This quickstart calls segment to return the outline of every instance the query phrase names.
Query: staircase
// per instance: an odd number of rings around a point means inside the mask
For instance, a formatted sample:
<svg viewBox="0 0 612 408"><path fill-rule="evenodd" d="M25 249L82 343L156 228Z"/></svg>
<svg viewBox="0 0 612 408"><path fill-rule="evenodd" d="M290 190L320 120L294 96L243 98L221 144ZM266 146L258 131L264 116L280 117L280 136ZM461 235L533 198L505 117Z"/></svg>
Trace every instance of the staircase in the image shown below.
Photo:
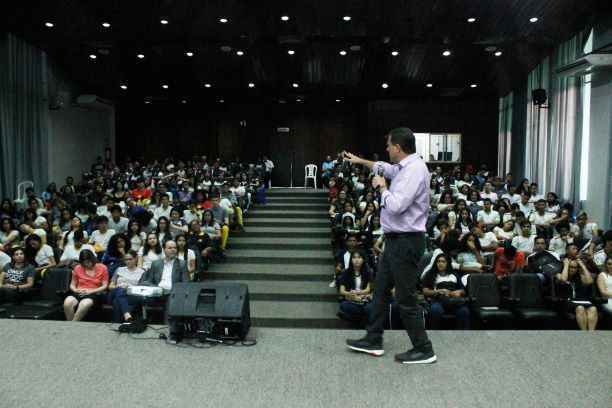
<svg viewBox="0 0 612 408"><path fill-rule="evenodd" d="M231 236L227 253L227 262L212 265L208 275L212 279L245 283L249 286L252 325L262 327L343 328L347 325L337 318L338 304L336 290L328 287L334 268L334 263L330 242L330 226L328 212L327 192L310 189L271 189L268 194L268 203L252 209L245 221L246 232Z"/></svg>

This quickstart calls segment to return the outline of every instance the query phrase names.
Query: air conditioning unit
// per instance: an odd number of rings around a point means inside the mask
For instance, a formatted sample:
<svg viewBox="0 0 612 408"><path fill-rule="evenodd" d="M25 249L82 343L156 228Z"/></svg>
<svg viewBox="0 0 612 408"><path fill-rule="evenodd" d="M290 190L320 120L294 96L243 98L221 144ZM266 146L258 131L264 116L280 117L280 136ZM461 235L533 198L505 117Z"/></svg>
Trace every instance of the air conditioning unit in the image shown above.
<svg viewBox="0 0 612 408"><path fill-rule="evenodd" d="M556 70L556 74L561 77L581 76L604 70L612 69L612 50L601 51L590 53L579 59Z"/></svg>
<svg viewBox="0 0 612 408"><path fill-rule="evenodd" d="M113 103L109 100L104 99L94 95L84 94L86 95L79 95L76 100L76 105L79 107L92 110L108 110L113 108Z"/></svg>

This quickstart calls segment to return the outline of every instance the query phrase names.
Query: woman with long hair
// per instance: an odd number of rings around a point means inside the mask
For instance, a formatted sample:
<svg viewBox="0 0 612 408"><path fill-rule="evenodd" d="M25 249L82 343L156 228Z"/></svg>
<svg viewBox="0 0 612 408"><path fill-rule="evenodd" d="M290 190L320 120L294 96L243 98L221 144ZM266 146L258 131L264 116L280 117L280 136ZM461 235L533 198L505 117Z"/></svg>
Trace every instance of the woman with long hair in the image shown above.
<svg viewBox="0 0 612 408"><path fill-rule="evenodd" d="M43 243L42 238L35 234L31 234L25 241L25 253L27 263L34 265L37 273L56 265L56 261L52 247Z"/></svg>
<svg viewBox="0 0 612 408"><path fill-rule="evenodd" d="M130 249L130 241L125 234L115 234L110 239L105 252L102 258L102 262L106 265L109 273L109 277L113 277L116 269L124 265L123 260L125 255Z"/></svg>
<svg viewBox="0 0 612 408"><path fill-rule="evenodd" d="M339 308L338 316L344 319L354 322L361 322L365 321L367 316L366 305L370 299L371 293L371 289L372 273L366 261L366 256L364 252L357 250L352 253L350 259L349 267L342 271L338 279L339 287L339 294L342 298Z"/></svg>
<svg viewBox="0 0 612 408"><path fill-rule="evenodd" d="M170 228L170 222L168 218L162 215L157 221L156 233L161 246L163 247L166 241L171 240L172 236Z"/></svg>
<svg viewBox="0 0 612 408"><path fill-rule="evenodd" d="M136 220L131 220L128 224L127 232L127 236L130 243L130 248L137 251L142 247L145 241L146 237L145 233L142 231L142 227L140 223Z"/></svg>
<svg viewBox="0 0 612 408"><path fill-rule="evenodd" d="M429 300L430 306L430 320L431 328L435 330L440 328L440 324L443 314L448 313L452 313L455 315L457 328L462 329L469 329L470 321L470 314L468 306L459 300L465 296L465 291L459 275L452 268L452 262L450 257L446 254L440 252L435 258L430 269L426 272L422 278L423 294Z"/></svg>
<svg viewBox="0 0 612 408"><path fill-rule="evenodd" d="M23 300L28 294L34 283L35 270L32 265L27 263L24 248L18 247L11 250L11 261L0 270L0 304L6 302L17 302Z"/></svg>
<svg viewBox="0 0 612 408"><path fill-rule="evenodd" d="M132 311L134 306L140 304L140 299L136 297L128 297L127 290L129 287L138 285L145 271L137 265L138 261L138 256L135 251L130 250L125 253L123 260L125 265L118 268L110 281L109 290L110 290L109 299L113 307L113 315L112 319L114 323L128 322L132 321Z"/></svg>
<svg viewBox="0 0 612 408"><path fill-rule="evenodd" d="M7 252L18 241L19 237L19 232L16 228L12 219L7 217L0 218L0 250Z"/></svg>
<svg viewBox="0 0 612 408"><path fill-rule="evenodd" d="M138 254L138 266L142 268L146 271L150 269L152 262L164 258L164 254L160 243L158 239L157 234L153 233L149 233L146 238L144 245L139 249Z"/></svg>
<svg viewBox="0 0 612 408"><path fill-rule="evenodd" d="M194 251L188 247L187 237L183 234L176 235L175 241L177 245L177 258L185 261L189 274L190 278L193 279L193 275L195 271L196 267L196 255Z"/></svg>

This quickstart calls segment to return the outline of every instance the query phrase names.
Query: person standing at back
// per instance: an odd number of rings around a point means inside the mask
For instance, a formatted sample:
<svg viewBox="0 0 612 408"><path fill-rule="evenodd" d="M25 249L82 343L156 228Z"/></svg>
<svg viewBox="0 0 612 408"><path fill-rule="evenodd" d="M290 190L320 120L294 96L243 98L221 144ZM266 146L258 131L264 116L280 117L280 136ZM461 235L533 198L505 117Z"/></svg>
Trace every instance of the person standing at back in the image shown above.
<svg viewBox="0 0 612 408"><path fill-rule="evenodd" d="M426 225L430 201L430 175L426 165L416 152L416 145L414 133L409 128L397 128L390 131L386 138L386 149L393 164L365 160L345 151L343 156L353 164L360 164L372 169L375 175L372 180L373 187L380 189L381 220L385 241L385 250L379 259L375 282L371 320L367 327L367 336L357 340L347 340L347 345L350 349L376 356L384 355L383 340L384 323L387 310L387 300L393 287L398 305L402 322L414 347L403 353L395 355L395 361L406 364L417 364L432 363L437 360L432 344L426 333L422 308L417 304L416 289L419 277L418 263L424 252L426 244L425 237ZM392 181L391 187L387 186L386 178Z"/></svg>

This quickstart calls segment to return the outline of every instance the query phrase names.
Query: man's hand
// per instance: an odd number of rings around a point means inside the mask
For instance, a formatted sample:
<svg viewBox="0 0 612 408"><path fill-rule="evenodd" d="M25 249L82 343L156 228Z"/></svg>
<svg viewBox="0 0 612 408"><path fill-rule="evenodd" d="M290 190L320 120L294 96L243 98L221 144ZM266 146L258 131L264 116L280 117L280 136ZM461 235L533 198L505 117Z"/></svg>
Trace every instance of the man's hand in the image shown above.
<svg viewBox="0 0 612 408"><path fill-rule="evenodd" d="M342 154L343 158L353 164L360 164L362 161L363 160L359 157L353 154L346 151L343 151Z"/></svg>
<svg viewBox="0 0 612 408"><path fill-rule="evenodd" d="M377 175L378 176L374 176L372 180L372 184L373 188L377 188L378 187L383 188L387 188L387 186L385 178Z"/></svg>

